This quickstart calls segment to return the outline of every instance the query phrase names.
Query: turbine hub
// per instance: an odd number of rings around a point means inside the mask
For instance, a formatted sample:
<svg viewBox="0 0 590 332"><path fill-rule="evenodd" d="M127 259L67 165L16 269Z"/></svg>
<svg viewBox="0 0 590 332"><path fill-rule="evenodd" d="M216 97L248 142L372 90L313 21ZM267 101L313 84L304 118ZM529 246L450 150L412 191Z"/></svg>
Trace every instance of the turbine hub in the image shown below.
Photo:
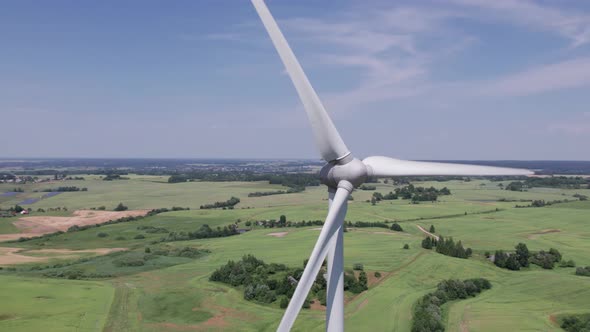
<svg viewBox="0 0 590 332"><path fill-rule="evenodd" d="M320 172L320 177L321 183L333 189L337 188L339 182L345 180L351 183L356 188L366 181L368 176L369 171L364 163L360 160L356 158L346 158L340 161L330 162L323 167Z"/></svg>

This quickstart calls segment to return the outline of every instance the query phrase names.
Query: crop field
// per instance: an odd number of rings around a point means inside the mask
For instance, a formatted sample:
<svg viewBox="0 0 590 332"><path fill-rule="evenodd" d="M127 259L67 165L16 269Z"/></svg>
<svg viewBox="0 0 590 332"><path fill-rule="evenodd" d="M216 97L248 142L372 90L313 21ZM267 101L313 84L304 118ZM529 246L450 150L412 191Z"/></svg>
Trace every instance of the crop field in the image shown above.
<svg viewBox="0 0 590 332"><path fill-rule="evenodd" d="M254 197L247 197L250 192L281 190L286 188L264 182L192 182L168 184L165 177L131 175L128 180L104 181L97 176L86 176L84 181L67 181L68 186L85 187L87 191L65 192L44 199L42 190L59 187L56 183L27 184L20 186L24 192L10 193L16 185L0 184L0 207L7 208L28 199L40 199L26 206L32 208L31 217L71 216L78 210L104 206L111 211L121 202L131 210L183 207L191 210L173 211L30 240L0 242L0 255L18 255L33 258L5 265L0 272L0 330L4 331L208 331L275 331L284 310L277 303L265 304L244 300L244 288L208 281L212 272L230 260L239 261L244 254L252 254L268 263L281 263L291 267L302 267L319 233L320 226L269 228L256 225L256 221L277 220L284 214L288 221L324 220L327 203L325 187L308 187L300 193ZM411 331L413 304L444 279L488 278L493 288L475 297L442 305L447 331L561 331L556 319L564 314L590 313L590 278L575 275L575 267L558 267L547 271L536 265L516 271L498 268L485 257L485 252L512 251L517 243L524 242L531 251L558 249L566 260L573 259L577 266L590 266L590 201L578 201L574 194L590 196L590 189L535 188L522 192L502 190L496 182L474 179L470 181L414 182L416 186L448 187L453 194L439 197L439 201L412 204L407 200L384 200L372 205L369 201L374 191L385 194L397 188L391 183L378 183L375 190L356 190L349 204L347 221L398 222L404 232L374 227L349 227L345 235L345 268L351 270L354 263L361 263L369 276L369 289L359 294L346 292L345 327L351 331ZM474 250L473 258L462 259L445 256L420 247L425 235L417 226L427 228L435 226L437 235L450 236ZM207 225L214 230L236 223L240 229L253 228L242 234L224 237L173 241L162 241L169 233L194 232ZM324 312L319 304L302 311L294 326L295 331L324 331ZM0 235L12 234L13 240L27 231L18 227L20 217L0 218ZM202 205L226 200L233 196L241 199L234 209L198 209ZM571 201L538 208L515 208L516 204L527 205L532 200L561 201ZM59 207L60 211L47 211Z"/></svg>

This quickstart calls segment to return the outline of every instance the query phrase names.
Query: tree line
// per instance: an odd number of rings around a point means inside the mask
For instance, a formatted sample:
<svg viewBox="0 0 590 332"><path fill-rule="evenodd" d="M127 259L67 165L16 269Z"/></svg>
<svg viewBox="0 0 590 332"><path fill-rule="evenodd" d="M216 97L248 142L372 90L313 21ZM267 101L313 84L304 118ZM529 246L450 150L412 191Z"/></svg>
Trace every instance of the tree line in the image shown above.
<svg viewBox="0 0 590 332"><path fill-rule="evenodd" d="M60 186L62 187L53 188L49 188L41 190L41 192L71 192L84 191L88 191L88 188L85 187L81 188L74 186Z"/></svg>
<svg viewBox="0 0 590 332"><path fill-rule="evenodd" d="M171 175L168 180L169 183L178 183L197 180L202 181L220 182L235 181L249 182L262 181L268 181L269 184L279 184L286 187L303 190L306 186L320 186L319 173L290 173L278 174L246 172L213 172L204 170L202 171L193 171L185 173L180 173Z"/></svg>
<svg viewBox="0 0 590 332"><path fill-rule="evenodd" d="M476 296L484 290L491 289L492 285L487 279L481 278L462 280L455 279L445 280L437 284L437 290L423 296L417 303L414 308L412 326L411 332L440 331L445 331L441 306L447 302Z"/></svg>
<svg viewBox="0 0 590 332"><path fill-rule="evenodd" d="M416 204L423 201L431 201L433 202L437 200L439 196L444 195L451 195L451 191L446 187L441 188L443 189L437 189L432 186L428 188L422 187L416 187L412 184L410 184L400 188L397 188L393 191L386 194L376 192L372 194L371 202L374 206L378 202L384 200L408 199Z"/></svg>
<svg viewBox="0 0 590 332"><path fill-rule="evenodd" d="M221 227L218 226L216 229L212 229L209 225L205 224L201 226L194 232L186 232L182 231L178 232L169 232L166 237L162 237L159 242L185 241L190 240L212 238L226 237L240 234L237 228L237 224L232 224ZM146 230L146 232L150 232Z"/></svg>
<svg viewBox="0 0 590 332"><path fill-rule="evenodd" d="M224 283L236 287L243 288L243 295L245 300L263 303L273 303L278 301L281 308L287 307L305 267L306 260L302 268L290 268L282 264L272 263L268 264L252 255L243 255L240 261L231 260L214 271L209 278L210 281ZM311 299L317 298L322 305L326 305L326 295L327 283L323 276L325 272L325 266L323 266L314 283L307 298L304 303L303 308L310 308ZM360 271L358 280L353 273L344 273L344 289L356 293L360 293L368 288L368 279L365 271Z"/></svg>
<svg viewBox="0 0 590 332"><path fill-rule="evenodd" d="M579 177L554 176L550 177L539 178L535 177L533 178L527 178L521 181L514 181L505 186L505 190L516 191L524 191L529 188L540 187L558 188L571 189L590 189L590 179Z"/></svg>
<svg viewBox="0 0 590 332"><path fill-rule="evenodd" d="M229 209L233 209L235 205L237 205L240 201L240 199L236 197L232 196L231 198L226 201L219 202L215 202L211 204L207 204L203 205L200 206L200 209L214 209L218 208Z"/></svg>
<svg viewBox="0 0 590 332"><path fill-rule="evenodd" d="M268 191L262 192L253 192L248 194L248 197L259 197L275 195L287 194L292 193L296 193L304 191L305 187L292 187L294 188L290 188L287 190Z"/></svg>
<svg viewBox="0 0 590 332"><path fill-rule="evenodd" d="M466 259L472 256L472 248L464 248L461 241L455 242L452 237L445 239L441 234L438 239L427 237L422 241L422 248L427 249L432 249L434 248L436 252L445 255L458 258ZM434 229L433 225L430 229Z"/></svg>

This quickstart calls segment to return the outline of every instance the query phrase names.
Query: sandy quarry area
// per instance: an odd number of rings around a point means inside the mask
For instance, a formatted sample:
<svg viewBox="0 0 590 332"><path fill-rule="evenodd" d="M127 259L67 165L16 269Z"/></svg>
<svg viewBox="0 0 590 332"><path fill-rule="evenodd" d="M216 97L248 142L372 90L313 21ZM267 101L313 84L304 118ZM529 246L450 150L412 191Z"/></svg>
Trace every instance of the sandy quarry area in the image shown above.
<svg viewBox="0 0 590 332"><path fill-rule="evenodd" d="M151 210L108 211L84 210L75 210L72 216L65 217L57 216L31 216L23 217L12 223L22 232L11 234L0 234L0 241L14 240L23 237L28 237L37 236L58 231L67 231L68 228L74 225L82 226L98 224L128 216L143 216Z"/></svg>
<svg viewBox="0 0 590 332"><path fill-rule="evenodd" d="M0 247L0 265L7 265L38 262L43 262L52 259L58 258L62 259L73 258L85 253L90 253L102 255L118 251L127 250L127 248L103 248L79 250L59 249L28 250L21 248ZM30 255L48 255L46 256L28 256Z"/></svg>

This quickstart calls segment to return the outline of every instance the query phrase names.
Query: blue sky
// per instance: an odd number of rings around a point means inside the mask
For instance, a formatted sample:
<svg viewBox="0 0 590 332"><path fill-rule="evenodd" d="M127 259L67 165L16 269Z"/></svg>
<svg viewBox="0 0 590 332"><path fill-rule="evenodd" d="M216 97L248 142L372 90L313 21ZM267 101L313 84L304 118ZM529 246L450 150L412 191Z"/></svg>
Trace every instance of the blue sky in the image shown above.
<svg viewBox="0 0 590 332"><path fill-rule="evenodd" d="M318 158L302 107L267 34L248 0L186 1L17 1L4 1L0 13L0 157L214 157L237 158ZM269 6L348 146L356 156L383 155L411 159L555 159L590 160L590 2L576 1L453 0L443 1L303 1L269 0Z"/></svg>

